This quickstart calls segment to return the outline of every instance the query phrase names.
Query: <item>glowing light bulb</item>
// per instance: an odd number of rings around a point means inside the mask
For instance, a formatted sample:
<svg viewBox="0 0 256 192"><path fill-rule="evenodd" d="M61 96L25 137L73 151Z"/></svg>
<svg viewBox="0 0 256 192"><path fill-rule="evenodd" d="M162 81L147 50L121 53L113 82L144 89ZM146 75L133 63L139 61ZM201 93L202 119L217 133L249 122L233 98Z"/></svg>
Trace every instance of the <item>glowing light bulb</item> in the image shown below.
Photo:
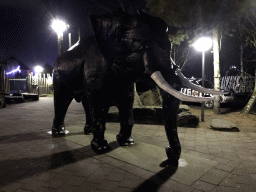
<svg viewBox="0 0 256 192"><path fill-rule="evenodd" d="M212 39L207 37L203 37L201 38L200 38L195 42L193 46L194 46L197 51L205 51L211 48L212 46Z"/></svg>
<svg viewBox="0 0 256 192"><path fill-rule="evenodd" d="M67 30L68 26L64 21L58 19L54 19L52 22L51 26L53 29L57 34L61 34L65 31Z"/></svg>

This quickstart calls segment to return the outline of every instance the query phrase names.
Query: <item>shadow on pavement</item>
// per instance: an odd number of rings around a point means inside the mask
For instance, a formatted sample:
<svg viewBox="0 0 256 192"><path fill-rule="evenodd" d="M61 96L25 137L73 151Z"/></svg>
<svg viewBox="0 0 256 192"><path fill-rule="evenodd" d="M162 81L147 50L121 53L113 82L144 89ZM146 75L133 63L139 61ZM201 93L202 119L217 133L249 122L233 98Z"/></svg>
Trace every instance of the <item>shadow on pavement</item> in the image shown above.
<svg viewBox="0 0 256 192"><path fill-rule="evenodd" d="M90 145L76 149L60 152L55 153L39 157L29 157L18 159L12 160L8 160L0 161L0 187L2 187L13 182L41 173L61 167L70 164L86 159L91 157L99 155L91 149ZM110 143L110 151L115 149L119 147L116 141Z"/></svg>
<svg viewBox="0 0 256 192"><path fill-rule="evenodd" d="M159 172L151 177L141 184L135 189L133 190L134 192L149 191L151 192L158 191L158 190L168 179L174 175L178 168L178 166L170 165L169 165Z"/></svg>

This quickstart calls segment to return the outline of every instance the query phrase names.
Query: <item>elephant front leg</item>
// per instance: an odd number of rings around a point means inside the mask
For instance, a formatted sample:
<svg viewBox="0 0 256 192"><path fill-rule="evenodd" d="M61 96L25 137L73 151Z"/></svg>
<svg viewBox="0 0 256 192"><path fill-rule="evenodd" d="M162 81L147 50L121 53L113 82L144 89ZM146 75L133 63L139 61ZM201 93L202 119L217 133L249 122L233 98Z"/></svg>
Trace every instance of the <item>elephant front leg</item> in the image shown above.
<svg viewBox="0 0 256 192"><path fill-rule="evenodd" d="M106 151L109 150L109 146L107 140L105 140L104 135L106 127L106 118L109 108L109 106L105 104L107 103L105 99L103 98L104 94L98 93L93 93L95 94L90 93L88 97L89 107L90 105L90 111L92 122L92 126L93 138L91 142L91 148L95 151L101 153Z"/></svg>
<svg viewBox="0 0 256 192"><path fill-rule="evenodd" d="M67 110L73 98L72 97L68 92L65 87L61 82L59 82L54 84L54 112L55 116L53 122L52 131L52 135L54 136L61 135L65 135L65 131L64 120Z"/></svg>
<svg viewBox="0 0 256 192"><path fill-rule="evenodd" d="M166 151L168 159L173 163L177 164L181 154L181 147L177 131L177 114L180 102L180 100L179 100L174 97L163 91L162 92L163 101L162 105L164 114L164 119L165 129L168 141L169 141L169 146L166 147Z"/></svg>
<svg viewBox="0 0 256 192"><path fill-rule="evenodd" d="M118 98L116 99L115 103L116 103L119 110L119 114L121 119L120 124L120 131L116 138L120 146L128 146L133 145L135 144L133 139L131 135L133 126L134 124L133 116L133 112L134 92L134 88L132 84L126 91L120 93Z"/></svg>

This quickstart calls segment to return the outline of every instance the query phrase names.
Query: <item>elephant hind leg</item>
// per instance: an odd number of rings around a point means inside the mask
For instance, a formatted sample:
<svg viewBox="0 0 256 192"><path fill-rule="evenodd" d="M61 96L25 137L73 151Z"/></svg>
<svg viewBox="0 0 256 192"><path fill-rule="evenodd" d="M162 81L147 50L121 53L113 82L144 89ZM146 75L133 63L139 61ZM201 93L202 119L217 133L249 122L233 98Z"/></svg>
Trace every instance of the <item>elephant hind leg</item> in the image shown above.
<svg viewBox="0 0 256 192"><path fill-rule="evenodd" d="M104 135L106 127L106 117L110 106L108 105L109 103L107 97L104 93L106 93L102 90L98 90L88 93L87 97L88 99L91 119L92 125L93 138L91 142L91 148L95 151L99 153L102 153L108 150L109 148L108 144L104 137Z"/></svg>
<svg viewBox="0 0 256 192"><path fill-rule="evenodd" d="M93 129L92 122L92 121L90 109L88 101L87 96L84 96L82 100L82 104L84 108L85 112L86 124L85 122L84 130L84 134L86 134L87 135L92 133L92 127Z"/></svg>

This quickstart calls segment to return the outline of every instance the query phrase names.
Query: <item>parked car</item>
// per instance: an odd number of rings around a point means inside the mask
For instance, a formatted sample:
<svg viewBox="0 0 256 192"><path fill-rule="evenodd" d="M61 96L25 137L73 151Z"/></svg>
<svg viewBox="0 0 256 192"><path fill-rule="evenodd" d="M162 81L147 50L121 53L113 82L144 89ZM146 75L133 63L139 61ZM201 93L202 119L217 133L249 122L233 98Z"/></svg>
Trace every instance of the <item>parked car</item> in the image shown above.
<svg viewBox="0 0 256 192"><path fill-rule="evenodd" d="M181 92L185 94L190 95L196 97L200 97L204 96L205 97L210 97L214 95L208 94L206 94L202 95L202 93L194 90L192 90L189 88L181 88ZM234 100L234 96L232 96L231 92L227 94L225 94L220 96L220 99L221 103L229 103L233 101ZM193 83L197 85L203 86L202 85L202 79L200 78L190 78L189 80ZM207 88L212 89L214 88L214 84L208 80L206 78L204 82L204 87ZM214 104L214 101L212 100L210 101L205 102L205 107L208 108L213 108Z"/></svg>

